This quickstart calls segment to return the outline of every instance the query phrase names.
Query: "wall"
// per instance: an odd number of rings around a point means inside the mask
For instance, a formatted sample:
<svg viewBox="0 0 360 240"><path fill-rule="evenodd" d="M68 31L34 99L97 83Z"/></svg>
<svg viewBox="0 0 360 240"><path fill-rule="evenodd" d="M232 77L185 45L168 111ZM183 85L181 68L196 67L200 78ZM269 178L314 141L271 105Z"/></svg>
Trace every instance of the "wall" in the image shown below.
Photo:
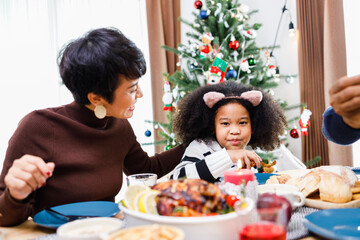
<svg viewBox="0 0 360 240"><path fill-rule="evenodd" d="M284 1L250 0L238 1L249 6L250 10L259 10L256 14L252 15L250 22L255 23L261 23L262 26L257 33L257 46L267 47L271 48L273 45L279 21L284 3ZM290 37L288 31L290 17L288 11L284 13L280 27L276 43L280 48L274 50L273 53L277 60L281 74L298 74L298 69L297 40L296 36ZM293 84L289 84L282 80L281 81L279 87L274 90L275 98L287 101L289 105L296 105L300 103L299 81L295 76ZM194 7L194 0L181 0L181 16L188 21L193 21L193 17L192 12L196 10ZM297 158L301 159L301 138L294 139L289 136L288 141L290 150ZM287 7L290 11L292 20L296 29L296 0L287 0ZM192 29L182 23L181 28L181 33L182 41L186 43L186 33ZM286 113L290 117L295 116L300 114L300 108ZM298 123L296 128L299 128Z"/></svg>

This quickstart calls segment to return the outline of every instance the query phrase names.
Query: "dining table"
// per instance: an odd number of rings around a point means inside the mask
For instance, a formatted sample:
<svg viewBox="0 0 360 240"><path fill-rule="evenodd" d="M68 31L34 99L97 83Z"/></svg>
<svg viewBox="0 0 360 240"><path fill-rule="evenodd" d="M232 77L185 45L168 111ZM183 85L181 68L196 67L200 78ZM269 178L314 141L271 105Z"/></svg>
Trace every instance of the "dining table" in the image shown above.
<svg viewBox="0 0 360 240"><path fill-rule="evenodd" d="M0 240L53 240L57 239L56 236L56 229L51 229L40 226L35 223L31 217L26 221L19 225L11 227L0 227L0 232L5 235L2 239L0 236ZM307 236L297 238L303 240L325 240L325 238L315 235L309 232ZM114 217L120 218L123 217L121 212Z"/></svg>

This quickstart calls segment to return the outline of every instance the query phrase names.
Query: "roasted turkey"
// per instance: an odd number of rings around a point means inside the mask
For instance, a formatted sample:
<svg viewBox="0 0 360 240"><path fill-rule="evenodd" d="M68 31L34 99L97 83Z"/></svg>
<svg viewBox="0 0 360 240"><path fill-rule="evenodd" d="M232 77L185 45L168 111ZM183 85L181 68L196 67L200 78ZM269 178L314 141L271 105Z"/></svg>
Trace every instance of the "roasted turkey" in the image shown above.
<svg viewBox="0 0 360 240"><path fill-rule="evenodd" d="M152 189L160 191L156 198L156 203L158 212L160 215L173 216L197 216L210 215L213 213L218 213L222 211L226 211L228 207L225 200L225 194L219 189L217 185L208 182L200 179L181 179L179 180L172 180L156 184Z"/></svg>

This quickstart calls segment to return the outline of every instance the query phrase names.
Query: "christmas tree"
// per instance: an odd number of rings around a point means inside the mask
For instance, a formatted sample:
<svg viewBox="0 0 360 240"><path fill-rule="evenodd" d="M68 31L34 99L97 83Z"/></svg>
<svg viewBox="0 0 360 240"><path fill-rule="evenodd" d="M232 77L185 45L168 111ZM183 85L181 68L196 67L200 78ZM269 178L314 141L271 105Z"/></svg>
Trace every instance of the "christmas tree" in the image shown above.
<svg viewBox="0 0 360 240"><path fill-rule="evenodd" d="M172 116L178 103L186 94L203 85L220 83L224 81L234 81L240 84L250 85L261 88L274 96L274 92L272 89L277 87L281 78L289 79L295 76L291 75L281 76L275 59L272 55L272 51L279 46L261 47L256 45L257 30L262 26L258 23L249 24L250 17L258 11L250 11L248 6L237 1L213 0L209 1L194 1L195 22L189 22L184 19L178 18L182 23L188 25L193 31L187 33L189 40L185 43L180 43L176 49L165 46L163 48L178 55L179 60L178 66L182 68L171 75L165 74L163 102L164 102L164 111L168 111L167 115L168 123L151 122L155 128L160 128L159 134L163 140L150 144L166 144L165 151L179 144L172 130ZM311 113L305 111L306 115L302 116L302 122L299 116L288 119L288 126L294 126L296 121L300 119L302 126L302 131L295 128L286 131L294 138L307 134L308 121ZM258 153L265 163L271 164L275 160L272 153L259 151ZM295 106L289 106L285 100L276 99L285 111L306 106L303 103ZM281 139L286 142L286 134Z"/></svg>

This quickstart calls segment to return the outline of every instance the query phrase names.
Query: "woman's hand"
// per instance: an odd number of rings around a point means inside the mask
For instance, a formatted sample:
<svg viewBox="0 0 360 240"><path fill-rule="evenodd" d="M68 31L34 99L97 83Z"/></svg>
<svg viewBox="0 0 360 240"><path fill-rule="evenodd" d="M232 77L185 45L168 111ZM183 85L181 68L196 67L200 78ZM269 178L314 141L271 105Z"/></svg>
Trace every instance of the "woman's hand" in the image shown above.
<svg viewBox="0 0 360 240"><path fill-rule="evenodd" d="M256 165L258 169L260 166L260 164L261 158L253 151L242 149L240 150L227 150L228 153L231 159L234 163L238 163L238 160L240 160L243 168L247 167L245 168L249 169L254 166Z"/></svg>
<svg viewBox="0 0 360 240"><path fill-rule="evenodd" d="M5 177L5 183L10 192L12 197L18 200L23 200L34 191L39 188L45 185L48 178L52 176L55 166L54 162L45 163L42 158L30 155L23 155L20 159L16 159L13 163Z"/></svg>

